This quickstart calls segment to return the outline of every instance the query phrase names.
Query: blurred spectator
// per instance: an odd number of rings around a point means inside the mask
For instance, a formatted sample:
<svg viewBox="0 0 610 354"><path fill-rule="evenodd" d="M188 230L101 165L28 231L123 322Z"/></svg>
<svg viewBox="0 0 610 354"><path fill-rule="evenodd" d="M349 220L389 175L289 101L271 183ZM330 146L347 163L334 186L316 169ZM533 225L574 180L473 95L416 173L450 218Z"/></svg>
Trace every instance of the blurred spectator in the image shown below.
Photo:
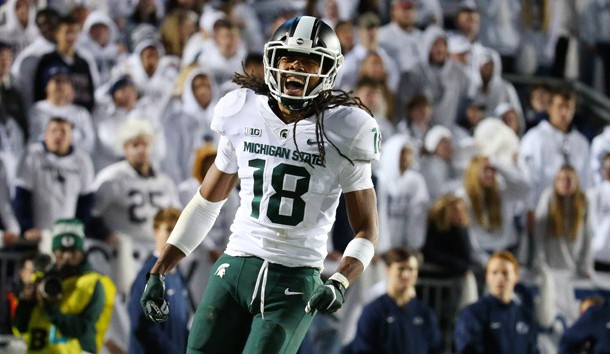
<svg viewBox="0 0 610 354"><path fill-rule="evenodd" d="M501 64L496 56L490 51L485 51L485 54L481 55L479 62L479 75L473 78L469 91L469 96L480 102L483 102L487 108L485 113L485 117L494 116L496 107L502 103L509 103L517 113L520 121L523 121L523 115L520 101L514 86L509 82L502 78L502 69ZM524 126L524 123L519 122L520 126Z"/></svg>
<svg viewBox="0 0 610 354"><path fill-rule="evenodd" d="M146 98L149 103L149 113L144 117L151 122L157 130L161 130L160 123L160 112L170 96L172 87L172 83L177 77L179 66L179 59L173 56L165 55L163 47L154 29L146 26L142 26L135 32L133 53L124 61L114 68L112 75L115 79L123 75L129 75L134 82L141 98Z"/></svg>
<svg viewBox="0 0 610 354"><path fill-rule="evenodd" d="M610 124L604 128L603 132L598 135L592 140L591 147L591 157L590 164L591 170L593 174L593 184L598 184L605 179L605 172L602 167L603 160L604 160L606 155L610 152Z"/></svg>
<svg viewBox="0 0 610 354"><path fill-rule="evenodd" d="M594 304L583 311L577 321L565 331L560 343L559 354L583 353L583 349L590 353L605 353L610 352L610 337L609 333L610 329L608 324L610 323L610 302L606 301L599 304Z"/></svg>
<svg viewBox="0 0 610 354"><path fill-rule="evenodd" d="M264 78L264 72L263 55L256 53L249 53L246 57L244 61L243 73ZM217 95L220 97L232 90L239 89L241 86L232 81L228 81L220 86L220 93L214 93L215 97Z"/></svg>
<svg viewBox="0 0 610 354"><path fill-rule="evenodd" d="M206 141L216 141L216 135L210 128L214 106L219 97L219 91L211 73L199 67L195 67L190 72L184 82L181 98L172 100L168 105L163 122L164 131L167 142L167 154L162 163L162 168L172 179L178 185L189 177L195 149L200 146Z"/></svg>
<svg viewBox="0 0 610 354"><path fill-rule="evenodd" d="M15 120L26 139L28 135L28 128L26 112L26 108L24 104L22 96L15 77L10 72L11 65L13 64L13 52L7 42L0 42L0 102L1 106L0 111L1 119L6 119L8 116Z"/></svg>
<svg viewBox="0 0 610 354"><path fill-rule="evenodd" d="M448 275L462 275L469 271L479 271L482 267L482 265L474 253L471 245L469 233L470 219L467 209L465 200L461 197L451 194L445 194L437 199L428 214L428 224L425 243L422 250L426 262L435 265L442 267L442 273Z"/></svg>
<svg viewBox="0 0 610 354"><path fill-rule="evenodd" d="M138 0L136 5L128 19L129 27L135 27L141 24L148 24L157 27L160 23L165 15L164 10L163 4L161 0Z"/></svg>
<svg viewBox="0 0 610 354"><path fill-rule="evenodd" d="M424 151L422 154L420 162L420 170L426 182L427 187L431 200L435 200L440 196L446 193L454 191L462 184L460 175L453 164L452 159L453 152L452 143L452 134L450 130L442 126L434 126L429 130L424 139Z"/></svg>
<svg viewBox="0 0 610 354"><path fill-rule="evenodd" d="M231 80L234 72L242 72L242 62L245 58L247 54L246 48L240 34L239 29L236 24L226 19L222 19L215 22L213 40L205 43L198 57L198 63L207 68L212 72L217 83L221 85L225 82Z"/></svg>
<svg viewBox="0 0 610 354"><path fill-rule="evenodd" d="M128 307L131 326L130 331L129 354L152 354L156 353L179 354L185 353L187 349L188 323L192 311L189 301L187 286L185 279L179 268L169 273L165 277L166 301L171 302L171 310L167 321L160 323L154 323L145 317L140 301L140 297L144 290L147 278L147 273L156 261L177 221L181 211L174 208L166 208L158 211L153 218L153 232L155 247L154 252L148 257L139 271L131 288Z"/></svg>
<svg viewBox="0 0 610 354"><path fill-rule="evenodd" d="M511 103L503 102L496 106L495 108L493 116L499 119L507 126L517 135L522 135L524 128L524 123L518 111Z"/></svg>
<svg viewBox="0 0 610 354"><path fill-rule="evenodd" d="M31 144L21 159L17 170L14 209L22 230L26 239L31 240L39 239L42 230L50 229L55 220L61 218L77 218L84 222L88 221L93 201L93 187L94 171L92 161L88 154L73 145L73 126L70 121L62 117L52 117L47 124L43 141Z"/></svg>
<svg viewBox="0 0 610 354"><path fill-rule="evenodd" d="M361 70L364 60L374 52L382 59L385 76L385 80L392 91L395 92L398 82L398 68L396 63L378 43L378 30L381 23L378 16L372 13L367 13L362 15L358 19L358 33L359 41L349 53L345 55L345 61L343 66L340 70L337 80L338 86L348 89L354 89L359 78L358 72Z"/></svg>
<svg viewBox="0 0 610 354"><path fill-rule="evenodd" d="M426 212L428 208L429 198L426 183L420 173L412 169L414 146L406 142L398 149L387 149L383 152L392 156L390 160L391 166L380 165L380 170L384 172L379 174L378 195L379 216L381 241L379 247L380 252L396 247L407 247L413 249L420 249L425 241L426 219Z"/></svg>
<svg viewBox="0 0 610 354"><path fill-rule="evenodd" d="M595 62L598 57L602 60L604 76L604 86L606 95L610 95L610 28L608 24L610 20L610 15L605 2L596 0L591 0L586 2L582 14L579 36L582 49L580 69L580 79L588 85L593 86L595 75Z"/></svg>
<svg viewBox="0 0 610 354"><path fill-rule="evenodd" d="M117 149L117 133L124 122L132 111L137 110L139 106L145 104L144 100L138 100L138 93L134 83L130 76L124 75L112 81L110 86L105 93L112 98L108 104L98 106L94 112L93 119L96 135L95 153L92 157L95 166L95 170L99 172L103 168L113 163L120 161L123 157L123 153L122 149Z"/></svg>
<svg viewBox="0 0 610 354"><path fill-rule="evenodd" d="M73 103L75 89L69 69L61 64L48 67L42 78L41 86L45 87L46 99L36 102L31 108L29 112L29 126L30 136L29 143L35 143L39 141L44 133L48 122L52 117L59 116L64 117L70 121L73 126L74 137L74 144L88 153L93 153L95 141L95 133L90 113L83 107Z"/></svg>
<svg viewBox="0 0 610 354"><path fill-rule="evenodd" d="M389 250L382 256L387 267L387 293L365 306L360 317L355 339L341 352L345 354L424 353L443 353L443 343L436 316L432 310L416 297L415 288L422 259L420 254L411 250L397 247Z"/></svg>
<svg viewBox="0 0 610 354"><path fill-rule="evenodd" d="M171 206L176 207L180 206L176 187L169 176L157 170L156 166L152 166L151 157L155 135L152 125L144 120L129 117L123 124L118 132L117 144L123 148L125 160L109 165L97 174L95 182L95 201L92 213L92 219L90 224L92 237L109 242L113 244L117 242L118 233L125 235L134 245L134 252L133 257L138 270L147 255L154 250L154 244L149 237L152 232L152 219L158 210Z"/></svg>
<svg viewBox="0 0 610 354"><path fill-rule="evenodd" d="M19 301L15 315L15 328L23 334L27 334L28 352L89 353L97 353L101 347L113 308L115 287L109 279L93 270L87 261L84 249L84 228L81 221L73 219L59 219L53 225L52 248L56 263L39 275L42 278L25 286L19 297Z"/></svg>
<svg viewBox="0 0 610 354"><path fill-rule="evenodd" d="M597 185L588 191L587 194L589 204L588 209L591 226L593 230L591 244L594 261L594 265L596 270L610 273L610 152L607 152L602 160L601 165L599 169L602 176L602 181Z"/></svg>
<svg viewBox="0 0 610 354"><path fill-rule="evenodd" d="M353 49L356 43L355 38L354 28L353 21L349 20L344 21L340 21L336 24L335 29L336 34L339 40L341 47L341 53L345 56Z"/></svg>
<svg viewBox="0 0 610 354"><path fill-rule="evenodd" d="M540 265L548 265L551 269L568 271L578 277L585 278L591 278L593 273L593 265L591 244L592 228L586 196L581 188L578 175L575 169L568 165L564 165L558 170L553 184L544 190L540 197L535 213L535 250L537 257L536 262Z"/></svg>
<svg viewBox="0 0 610 354"><path fill-rule="evenodd" d="M538 203L538 199L544 189L553 184L560 167L566 164L572 165L576 171L580 181L581 189L586 190L590 185L590 169L589 144L586 138L571 125L576 107L576 98L573 92L560 88L556 88L551 93L550 103L548 109L549 121L542 121L535 127L529 130L523 137L521 143L520 159L526 178L530 181L531 191L525 205L530 210L527 223L528 233L532 236L533 218L533 211Z"/></svg>
<svg viewBox="0 0 610 354"><path fill-rule="evenodd" d="M422 37L420 51L420 60L412 70L402 75L397 101L403 106L415 93L425 94L433 103L434 111L432 120L434 124L440 124L448 128L452 127L456 122L457 113L461 99L466 95L470 84L468 76L458 63L448 60L447 39L445 32L437 26L431 26L426 29Z"/></svg>
<svg viewBox="0 0 610 354"><path fill-rule="evenodd" d="M188 66L196 62L207 42L213 38L214 32L213 28L216 21L227 18L227 14L210 5L205 5L203 8L203 12L200 17L198 23L198 30L189 38L183 51L181 63L182 66Z"/></svg>
<svg viewBox="0 0 610 354"><path fill-rule="evenodd" d="M472 45L467 38L460 34L449 35L447 46L448 47L449 59L453 60L462 65L465 70L469 69L471 50Z"/></svg>
<svg viewBox="0 0 610 354"><path fill-rule="evenodd" d="M389 138L394 134L395 128L392 121L393 113L393 106L392 95L384 84L383 82L366 77L365 77L358 80L354 89L354 96L359 98L362 102L371 112L379 126L383 137L385 138Z"/></svg>
<svg viewBox="0 0 610 354"><path fill-rule="evenodd" d="M487 109L485 102L480 98L464 98L461 103L457 122L457 126L452 129L452 131L456 136L457 141L473 136L476 128L485 117L485 113Z"/></svg>
<svg viewBox="0 0 610 354"><path fill-rule="evenodd" d="M418 0L412 1L406 0L393 0L393 3L415 2L417 10L416 12L417 16L416 22L416 26L421 29L425 29L430 26L435 26L444 27L444 17L442 8L440 4L439 0Z"/></svg>
<svg viewBox="0 0 610 354"><path fill-rule="evenodd" d="M543 84L533 85L529 92L527 106L525 113L526 125L526 131L535 126L543 120L548 120L548 107L549 107L551 98L550 89L547 85Z"/></svg>
<svg viewBox="0 0 610 354"><path fill-rule="evenodd" d="M184 49L190 36L196 32L196 28L198 21L198 15L193 11L182 9L175 9L164 18L159 30L161 38L166 54L176 56L181 59L182 57Z"/></svg>
<svg viewBox="0 0 610 354"><path fill-rule="evenodd" d="M419 48L421 37L421 31L415 27L417 12L415 3L411 1L392 1L391 14L392 21L379 29L379 44L394 60L399 66L400 72L405 72L412 69L420 58Z"/></svg>
<svg viewBox="0 0 610 354"><path fill-rule="evenodd" d="M8 248L16 244L20 236L20 226L11 206L11 199L8 181L7 180L6 171L2 162L0 160L0 240L0 250Z"/></svg>
<svg viewBox="0 0 610 354"><path fill-rule="evenodd" d="M249 52L262 54L262 50L264 46L264 40L262 26L259 20L258 15L253 8L254 4L250 1L242 0L232 0L225 3L227 7L225 11L230 19L237 25L240 30L241 36Z"/></svg>
<svg viewBox="0 0 610 354"><path fill-rule="evenodd" d="M45 54L51 52L55 49L55 32L59 24L60 16L55 10L49 8L45 8L37 12L35 21L41 35L36 38L32 43L22 50L16 58L11 68L11 73L15 79L22 95L25 107L30 107L34 100L34 96L35 74L41 57Z"/></svg>
<svg viewBox="0 0 610 354"><path fill-rule="evenodd" d="M500 53L501 59L501 65L505 72L514 73L516 59L521 43L521 5L519 1L489 0L476 0L480 17L480 31L478 35L478 40L485 46L495 49ZM525 4L530 1L524 1Z"/></svg>
<svg viewBox="0 0 610 354"><path fill-rule="evenodd" d="M364 78L368 78L382 82L392 94L396 93L397 78L391 71L387 71L382 57L376 52L369 52L363 59L360 65L359 72L357 76L359 79Z"/></svg>
<svg viewBox="0 0 610 354"><path fill-rule="evenodd" d="M100 11L93 11L88 15L83 27L82 33L78 39L77 46L91 54L95 61L97 70L99 74L99 86L107 83L111 78L111 71L115 65L123 59L123 54L124 48L117 43L119 33L116 25L106 12Z"/></svg>
<svg viewBox="0 0 610 354"><path fill-rule="evenodd" d="M430 123L433 111L431 103L425 95L415 94L411 98L407 103L403 115L397 125L397 131L407 133L413 140L416 146L417 151L416 155L419 155L419 152L423 147L424 138L431 126ZM398 107L398 110L402 110L402 107Z"/></svg>
<svg viewBox="0 0 610 354"><path fill-rule="evenodd" d="M55 50L43 55L41 57L35 72L34 95L34 101L45 100L45 76L50 68L61 65L68 68L70 78L74 87L74 104L82 106L91 112L94 106L94 91L99 81L99 77L95 63L88 53L77 50L75 46L77 38L80 32L80 26L74 17L66 16L68 17L61 17L58 24L54 35L56 43Z"/></svg>
<svg viewBox="0 0 610 354"><path fill-rule="evenodd" d="M29 0L8 0L2 7L5 12L3 15L6 21L0 27L0 40L10 44L16 56L26 47L36 39L40 34L35 22L36 10L34 3Z"/></svg>
<svg viewBox="0 0 610 354"><path fill-rule="evenodd" d="M486 265L486 282L489 290L489 294L463 309L458 315L456 324L454 340L457 354L475 353L522 354L535 354L539 353L537 342L538 327L532 302L522 300L516 296L515 291L519 275L519 266L513 255L505 250L492 255Z"/></svg>
<svg viewBox="0 0 610 354"><path fill-rule="evenodd" d="M490 254L498 251L507 250L515 253L518 247L520 236L515 224L519 204L528 193L529 187L523 175L515 163L509 164L500 162L496 159L480 156L474 156L464 174L464 187L459 193L465 196L471 220L470 231L470 237L474 253L481 264L485 264Z"/></svg>

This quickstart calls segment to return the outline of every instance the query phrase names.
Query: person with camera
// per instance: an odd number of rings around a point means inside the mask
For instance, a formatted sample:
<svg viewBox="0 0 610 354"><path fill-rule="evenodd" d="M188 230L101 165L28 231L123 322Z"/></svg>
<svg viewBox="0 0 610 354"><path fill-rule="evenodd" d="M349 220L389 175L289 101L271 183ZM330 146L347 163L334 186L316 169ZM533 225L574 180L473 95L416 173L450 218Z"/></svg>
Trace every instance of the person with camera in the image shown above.
<svg viewBox="0 0 610 354"><path fill-rule="evenodd" d="M15 315L15 328L26 337L27 353L97 353L100 347L111 317L115 291L115 287L109 278L93 270L87 261L84 250L84 240L85 236L83 223L77 219L58 219L52 226L52 249L56 262L35 273L31 281L21 292Z"/></svg>

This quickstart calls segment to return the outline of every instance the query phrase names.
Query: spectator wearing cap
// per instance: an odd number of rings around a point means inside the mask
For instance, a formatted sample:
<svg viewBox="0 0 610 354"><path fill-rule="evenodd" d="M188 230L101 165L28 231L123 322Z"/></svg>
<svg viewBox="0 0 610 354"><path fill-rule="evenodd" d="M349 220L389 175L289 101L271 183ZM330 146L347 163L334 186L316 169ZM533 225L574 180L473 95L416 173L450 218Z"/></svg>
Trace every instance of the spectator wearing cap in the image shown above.
<svg viewBox="0 0 610 354"><path fill-rule="evenodd" d="M440 196L446 193L454 191L461 185L461 175L454 165L452 160L453 152L451 131L445 127L438 125L431 128L427 133L424 139L424 150L420 162L420 169L421 173L424 177L431 200L435 200Z"/></svg>
<svg viewBox="0 0 610 354"><path fill-rule="evenodd" d="M93 186L94 172L92 162L88 154L73 145L73 125L69 120L59 117L53 117L47 122L43 141L31 144L21 159L18 166L15 185L14 210L26 239L37 239L42 230L50 229L54 220L61 218L78 218L84 222L88 221L93 201Z"/></svg>
<svg viewBox="0 0 610 354"><path fill-rule="evenodd" d="M420 51L420 60L410 71L403 73L397 97L397 101L403 106L415 93L424 94L432 101L434 109L432 123L439 124L451 129L455 125L460 102L467 93L470 85L470 79L460 65L448 58L446 33L440 28L435 26L431 26L426 29L422 37Z"/></svg>
<svg viewBox="0 0 610 354"><path fill-rule="evenodd" d="M60 18L59 14L54 9L46 8L39 11L36 15L35 22L40 32L38 37L18 54L11 68L11 73L14 77L23 97L24 107L30 107L34 100L34 80L37 67L41 57L45 54L54 50L55 46L55 41L54 34Z"/></svg>
<svg viewBox="0 0 610 354"><path fill-rule="evenodd" d="M391 22L380 27L378 36L379 46L385 50L388 54L399 66L400 72L410 71L419 59L419 42L421 39L421 31L415 27L417 12L415 5L412 1L404 1L393 1L391 9Z"/></svg>
<svg viewBox="0 0 610 354"><path fill-rule="evenodd" d="M4 3L3 8L7 10L4 14L5 18L5 22L0 28L0 40L4 41L10 44L17 55L40 35L35 23L36 7L27 0L9 0Z"/></svg>
<svg viewBox="0 0 610 354"><path fill-rule="evenodd" d="M510 104L516 110L519 120L519 126L524 127L524 120L520 101L515 88L511 83L502 78L502 65L499 59L492 51L486 50L484 55L480 56L478 75L473 77L469 91L469 97L470 97L485 103L487 108L484 116L495 116L495 108L500 104L505 102Z"/></svg>
<svg viewBox="0 0 610 354"><path fill-rule="evenodd" d="M41 77L41 85L45 87L45 93L46 99L36 102L31 108L29 112L29 127L30 135L28 143L34 143L39 142L42 137L47 126L48 121L53 117L64 117L73 124L74 136L74 145L91 154L93 151L95 140L95 132L93 126L91 115L84 107L77 105L73 103L75 87L72 82L72 76L69 69L61 64L48 67L45 72Z"/></svg>
<svg viewBox="0 0 610 354"><path fill-rule="evenodd" d="M449 58L461 64L466 71L468 68L470 52L471 52L471 44L466 37L462 35L456 34L448 36L448 48Z"/></svg>
<svg viewBox="0 0 610 354"><path fill-rule="evenodd" d="M126 243L132 244L135 253L129 255L136 267L130 269L131 279L119 282L120 290L127 292L136 272L141 266L148 254L154 250L154 244L150 237L152 233L152 219L158 210L168 207L180 207L177 188L169 176L161 171L153 164L152 157L156 135L153 126L145 120L130 116L121 126L117 134L117 149L122 149L125 160L107 166L97 174L95 181L95 200L89 225L92 237L115 245L120 241L119 237L127 239Z"/></svg>
<svg viewBox="0 0 610 354"><path fill-rule="evenodd" d="M378 43L378 32L381 21L377 15L369 12L360 16L357 21L359 42L354 47L345 57L344 65L341 69L337 79L338 85L347 90L354 89L359 78L359 71L365 58L371 53L375 53L379 55L383 63L387 84L391 91L395 93L398 83L399 76L395 74L398 72L397 64Z"/></svg>
<svg viewBox="0 0 610 354"><path fill-rule="evenodd" d="M15 327L20 333L27 334L28 346L28 353L40 352L75 353L96 353L100 350L109 321L114 301L115 288L113 283L106 277L95 271L88 262L84 249L84 228L82 222L76 219L60 219L54 222L52 232L52 250L55 257L55 263L43 276L53 276L61 285L58 298L41 291L42 287L30 282L21 293L15 314Z"/></svg>
<svg viewBox="0 0 610 354"><path fill-rule="evenodd" d="M529 89L527 104L525 108L525 116L526 124L525 131L528 131L539 123L544 120L548 120L548 112L547 112L550 101L550 89L548 85L544 84L537 84L539 85L534 85Z"/></svg>
<svg viewBox="0 0 610 354"><path fill-rule="evenodd" d="M117 42L119 34L118 29L115 23L105 11L97 10L92 12L88 15L83 27L82 35L79 36L77 46L91 54L95 61L97 70L99 74L99 84L100 86L108 82L111 78L111 71L116 64L124 59L124 50Z"/></svg>
<svg viewBox="0 0 610 354"><path fill-rule="evenodd" d="M105 85L106 90L105 96L110 98L107 104L99 105L94 112L93 119L96 135L95 152L92 156L96 172L98 172L110 164L120 161L123 157L122 151L116 149L117 132L131 112L136 112L141 111L145 102L139 100L138 92L133 81L129 75L123 75L110 82L110 86Z"/></svg>
<svg viewBox="0 0 610 354"><path fill-rule="evenodd" d="M80 25L75 18L69 16L59 18L59 23L54 34L56 45L55 50L46 54L42 55L35 72L34 95L34 101L40 101L46 99L46 85L45 76L50 68L57 66L63 66L68 68L69 74L74 90L74 98L73 103L86 108L90 113L93 109L95 104L94 97L94 93L99 81L99 75L93 59L90 54L82 50L77 50L75 44L80 31Z"/></svg>

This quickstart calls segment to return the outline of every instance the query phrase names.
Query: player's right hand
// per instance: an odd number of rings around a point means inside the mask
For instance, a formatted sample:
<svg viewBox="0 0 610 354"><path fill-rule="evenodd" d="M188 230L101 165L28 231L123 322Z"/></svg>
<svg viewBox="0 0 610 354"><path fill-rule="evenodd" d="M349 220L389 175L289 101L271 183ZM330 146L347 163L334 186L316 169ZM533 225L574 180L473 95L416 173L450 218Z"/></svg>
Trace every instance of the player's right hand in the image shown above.
<svg viewBox="0 0 610 354"><path fill-rule="evenodd" d="M164 295L165 291L164 276L159 274L147 274L147 282L140 300L145 316L150 320L157 323L163 322L167 320L169 312L169 305L167 301L165 301Z"/></svg>

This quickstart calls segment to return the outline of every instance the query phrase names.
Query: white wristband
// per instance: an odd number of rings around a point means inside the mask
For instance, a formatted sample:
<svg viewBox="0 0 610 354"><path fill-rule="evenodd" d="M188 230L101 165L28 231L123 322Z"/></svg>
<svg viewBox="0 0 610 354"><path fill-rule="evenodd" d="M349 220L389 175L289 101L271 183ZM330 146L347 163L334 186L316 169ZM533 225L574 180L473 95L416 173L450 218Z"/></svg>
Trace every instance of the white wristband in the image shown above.
<svg viewBox="0 0 610 354"><path fill-rule="evenodd" d="M199 189L183 210L175 226L168 239L167 243L172 244L186 255L189 255L204 239L214 224L226 199L218 202L211 202L203 198L200 194Z"/></svg>
<svg viewBox="0 0 610 354"><path fill-rule="evenodd" d="M363 265L365 270L366 269L374 255L375 251L374 245L369 240L362 238L353 238L348 244L343 254L344 257L347 256L355 258L359 260Z"/></svg>

